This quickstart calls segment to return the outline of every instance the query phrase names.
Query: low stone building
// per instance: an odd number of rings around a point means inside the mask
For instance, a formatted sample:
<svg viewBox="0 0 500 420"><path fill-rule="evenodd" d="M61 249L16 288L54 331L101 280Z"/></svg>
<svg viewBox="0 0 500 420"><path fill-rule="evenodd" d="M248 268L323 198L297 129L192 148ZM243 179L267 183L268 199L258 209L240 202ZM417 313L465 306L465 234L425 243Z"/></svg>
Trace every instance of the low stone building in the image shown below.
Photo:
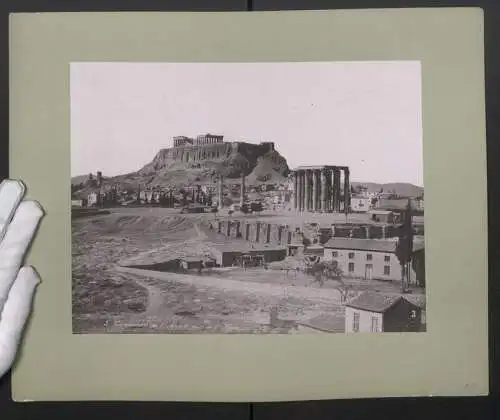
<svg viewBox="0 0 500 420"><path fill-rule="evenodd" d="M396 217L394 212L389 210L375 209L371 210L370 209L367 213L369 214L372 221L382 223L395 223L396 221Z"/></svg>
<svg viewBox="0 0 500 420"><path fill-rule="evenodd" d="M259 265L285 259L287 251L286 252L286 247L253 245L242 242L240 243L233 243L225 245L220 244L214 245L213 253L218 266L222 267L241 266L244 259L245 260L259 260Z"/></svg>

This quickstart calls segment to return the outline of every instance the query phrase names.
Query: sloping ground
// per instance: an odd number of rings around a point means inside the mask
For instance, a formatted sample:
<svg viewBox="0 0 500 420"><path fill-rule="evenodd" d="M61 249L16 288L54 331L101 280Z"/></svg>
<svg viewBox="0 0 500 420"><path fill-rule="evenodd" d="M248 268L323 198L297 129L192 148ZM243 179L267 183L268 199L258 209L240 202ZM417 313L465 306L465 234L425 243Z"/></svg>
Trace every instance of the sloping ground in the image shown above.
<svg viewBox="0 0 500 420"><path fill-rule="evenodd" d="M216 158L185 162L173 159L170 152L173 149L163 149L158 152L151 162L145 165L136 172L113 177L103 177L103 185L119 184L122 188L131 189L146 185L154 186L187 185L194 183L212 183L219 174L227 178L236 179L240 177L243 168L250 184L257 184L265 182L282 182L288 173L289 169L285 158L276 151L269 151L267 146L262 144L238 143L238 147L228 149L227 153L222 154ZM87 175L72 177L72 185L83 183L89 179ZM85 197L93 189L85 187L76 194Z"/></svg>
<svg viewBox="0 0 500 420"><path fill-rule="evenodd" d="M247 176L247 181L249 185L268 184L278 184L283 182L286 178L283 173L278 171L275 165L269 160L260 158L254 170Z"/></svg>

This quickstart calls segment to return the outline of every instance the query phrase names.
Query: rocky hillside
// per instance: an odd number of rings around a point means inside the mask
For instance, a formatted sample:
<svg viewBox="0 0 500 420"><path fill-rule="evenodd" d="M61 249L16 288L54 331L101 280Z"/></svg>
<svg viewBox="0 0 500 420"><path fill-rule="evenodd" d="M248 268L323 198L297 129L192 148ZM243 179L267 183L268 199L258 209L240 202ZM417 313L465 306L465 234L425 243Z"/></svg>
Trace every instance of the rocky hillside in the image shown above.
<svg viewBox="0 0 500 420"><path fill-rule="evenodd" d="M135 172L114 177L107 178L104 173L103 181L104 185L114 183L126 188L135 188L139 185L158 186L199 184L214 182L219 175L223 175L227 182L240 179L242 172L247 176L247 185L253 185L272 182L277 183L284 181L289 173L289 169L286 159L277 151L271 143L254 144L246 143L224 143L200 149L192 148L169 148L160 150L151 162ZM86 183L88 176L77 176L72 179L72 185Z"/></svg>

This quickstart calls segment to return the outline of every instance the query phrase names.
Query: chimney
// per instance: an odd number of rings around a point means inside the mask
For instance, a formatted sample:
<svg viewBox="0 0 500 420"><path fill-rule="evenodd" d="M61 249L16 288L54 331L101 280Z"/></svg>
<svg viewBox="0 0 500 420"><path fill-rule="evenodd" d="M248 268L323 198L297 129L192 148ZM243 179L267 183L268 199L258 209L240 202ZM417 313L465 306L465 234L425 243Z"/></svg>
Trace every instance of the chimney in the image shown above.
<svg viewBox="0 0 500 420"><path fill-rule="evenodd" d="M97 171L97 177L96 179L97 185L99 188L102 184L102 173L101 171Z"/></svg>

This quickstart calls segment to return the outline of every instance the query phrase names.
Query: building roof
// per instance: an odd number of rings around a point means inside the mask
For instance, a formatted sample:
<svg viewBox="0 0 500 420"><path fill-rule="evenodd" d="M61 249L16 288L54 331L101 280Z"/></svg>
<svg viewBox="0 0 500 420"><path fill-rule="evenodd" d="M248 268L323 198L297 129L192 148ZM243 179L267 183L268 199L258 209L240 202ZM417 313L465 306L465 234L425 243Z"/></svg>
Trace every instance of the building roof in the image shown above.
<svg viewBox="0 0 500 420"><path fill-rule="evenodd" d="M235 241L234 242L222 244L214 244L213 247L221 252L240 252L244 253L251 252L277 251L285 251L287 247L281 246L266 246L263 244L254 244L243 242L239 243Z"/></svg>
<svg viewBox="0 0 500 420"><path fill-rule="evenodd" d="M373 312L377 312L382 313L386 311L390 308L400 300L402 299L402 295L390 295L376 292L366 291L357 296L346 303L346 306L354 308L368 311Z"/></svg>
<svg viewBox="0 0 500 420"><path fill-rule="evenodd" d="M350 250L367 251L391 253L396 253L397 240L391 239L370 239L348 238L335 237L332 238L324 244L324 248ZM424 249L425 244L421 241L414 241L413 246L413 251L415 252Z"/></svg>
<svg viewBox="0 0 500 420"><path fill-rule="evenodd" d="M298 322L299 325L317 330L319 331L337 333L345 331L345 323L344 318L338 315L332 314L322 314L312 318L305 321Z"/></svg>
<svg viewBox="0 0 500 420"><path fill-rule="evenodd" d="M362 310L381 313L385 312L401 300L405 300L416 307L423 308L425 307L425 296L415 295L387 294L378 292L366 291L347 302L345 306Z"/></svg>
<svg viewBox="0 0 500 420"><path fill-rule="evenodd" d="M378 204L378 208L390 209L401 210L405 210L407 207L408 203L408 199L406 198L399 198L395 199L387 198L380 198ZM416 208L415 200L411 198L411 205L413 210L417 209Z"/></svg>
<svg viewBox="0 0 500 420"><path fill-rule="evenodd" d="M206 262L212 260L213 258L202 255L200 256L187 256L179 258L179 260L187 262L197 262L202 261Z"/></svg>
<svg viewBox="0 0 500 420"><path fill-rule="evenodd" d="M312 170L331 169L348 169L348 166L340 165L334 165L336 166L330 165L315 165L313 166L302 166L296 167L293 171L308 170Z"/></svg>
<svg viewBox="0 0 500 420"><path fill-rule="evenodd" d="M394 212L390 210L373 209L371 210L370 210L367 212L371 214L375 214L386 215L391 214Z"/></svg>
<svg viewBox="0 0 500 420"><path fill-rule="evenodd" d="M405 299L416 306L422 309L426 309L426 296L423 294L407 294L402 297Z"/></svg>

